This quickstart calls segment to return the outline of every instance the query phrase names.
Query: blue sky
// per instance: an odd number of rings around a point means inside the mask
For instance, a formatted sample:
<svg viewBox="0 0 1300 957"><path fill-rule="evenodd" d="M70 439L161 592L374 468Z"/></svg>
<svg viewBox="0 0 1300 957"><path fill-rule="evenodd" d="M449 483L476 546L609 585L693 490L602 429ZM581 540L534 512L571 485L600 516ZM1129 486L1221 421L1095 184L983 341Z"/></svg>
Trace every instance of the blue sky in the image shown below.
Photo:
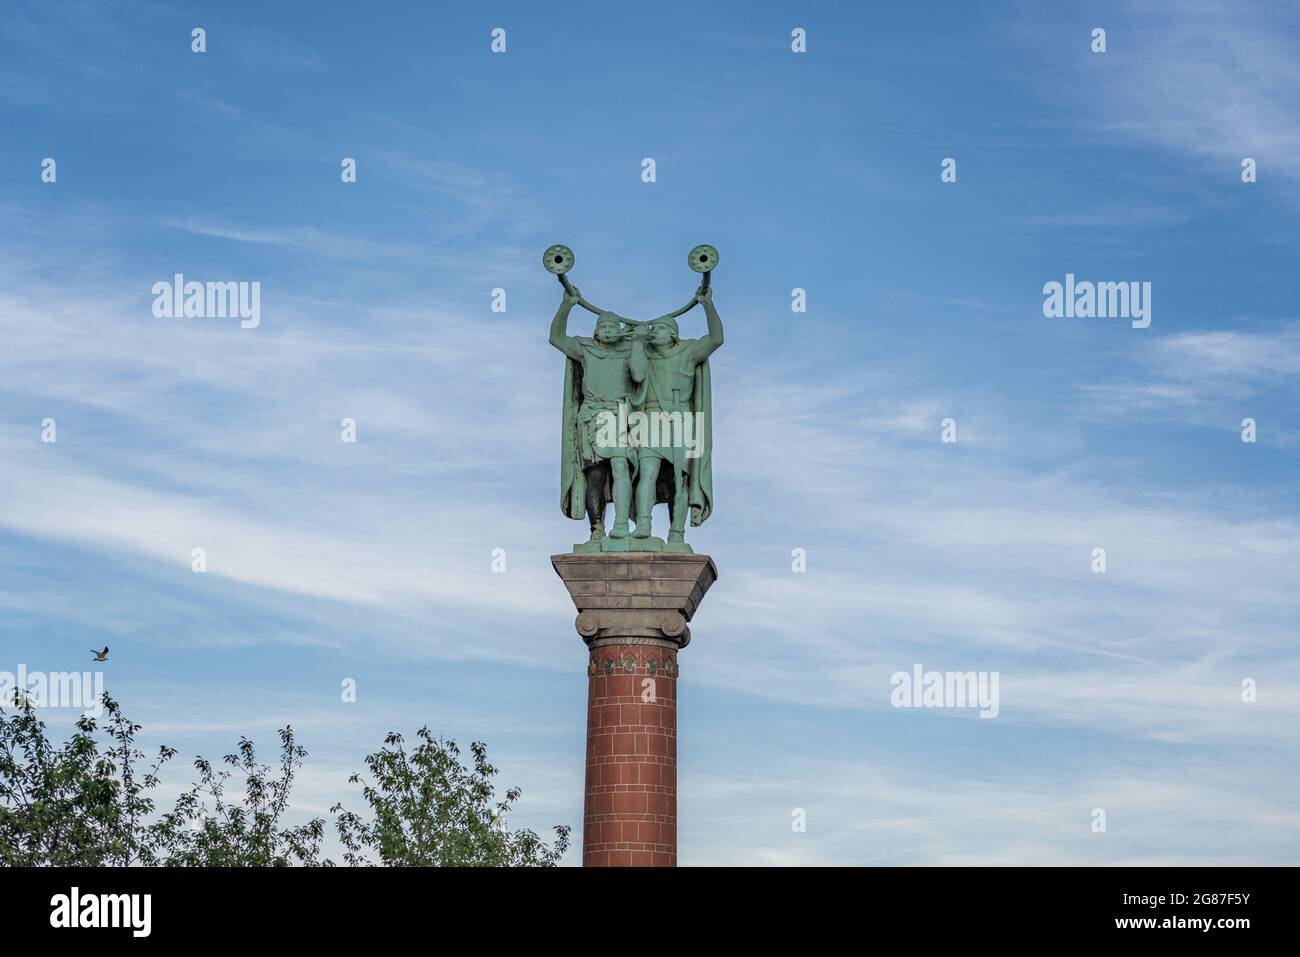
<svg viewBox="0 0 1300 957"><path fill-rule="evenodd" d="M485 739L506 783L525 788L515 826L580 825L586 658L548 557L586 536L557 509L560 357L545 341L560 289L538 262L550 242L575 248L574 279L590 299L640 319L677 307L695 287L683 257L699 241L722 250L714 286L728 341L713 359L716 512L688 538L722 573L694 623L679 693L681 864L1294 864L1300 847L1300 588L1297 249L1300 164L1300 15L1286 5L950 3L880 7L851 4L121 4L14 2L0 18L0 669L71 670L107 642L106 683L154 742L215 757L247 733L271 756L274 729L291 721L311 753L295 813L323 813L389 728ZM890 708L891 673L924 667L1000 673L1001 714ZM151 286L180 272L192 279L261 282L262 323L153 317ZM1042 287L1065 278L1152 283L1152 322L1044 318ZM1241 158L1258 160L1258 183L1241 183ZM358 420L358 443L339 441L342 418ZM341 158L357 159L358 182L340 182ZM790 52L792 28L807 29L808 53ZM507 30L507 53L489 52L492 28ZM207 549L208 573L190 571L192 548ZM206 28L208 53L190 52L193 27ZM57 183L40 182L42 158L57 159ZM1241 442L1242 418L1258 421L1258 442ZM790 311L792 288L807 290L807 313ZM491 572L491 549L507 549L507 572ZM40 442L44 418L57 420L58 443ZM939 181L945 156L958 162L956 183ZM939 441L945 417L957 420L957 443ZM1106 574L1089 570L1095 547L1107 549ZM807 573L791 572L792 549L807 550ZM1089 50L1097 26L1107 29L1107 53ZM1241 702L1242 679L1258 682L1258 701ZM339 702L349 676L360 700ZM178 759L168 787L190 777Z"/></svg>

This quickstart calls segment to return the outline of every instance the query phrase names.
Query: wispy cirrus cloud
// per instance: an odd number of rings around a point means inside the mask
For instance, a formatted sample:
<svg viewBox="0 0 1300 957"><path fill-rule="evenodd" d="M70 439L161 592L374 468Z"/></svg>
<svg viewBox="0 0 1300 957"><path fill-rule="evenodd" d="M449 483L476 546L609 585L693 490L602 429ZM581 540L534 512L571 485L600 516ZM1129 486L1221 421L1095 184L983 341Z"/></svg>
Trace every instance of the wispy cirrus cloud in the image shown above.
<svg viewBox="0 0 1300 957"><path fill-rule="evenodd" d="M395 243L387 243L368 237L352 236L309 225L267 228L230 226L193 218L164 218L158 221L158 225L200 236L262 246L279 247L338 260L356 260L395 257L407 252L408 248Z"/></svg>
<svg viewBox="0 0 1300 957"><path fill-rule="evenodd" d="M1179 418L1198 425L1231 430L1239 429L1243 414L1249 415L1253 403L1271 392L1293 396L1300 394L1300 323L1292 320L1258 331L1238 329L1211 329L1179 333L1156 339L1127 355L1128 371L1107 380L1077 383L1075 387L1086 400L1085 408L1095 415L1140 414ZM1272 424L1261 439L1271 445L1292 446L1299 433L1284 420Z"/></svg>
<svg viewBox="0 0 1300 957"><path fill-rule="evenodd" d="M1285 649L1286 623L1299 613L1284 585L1300 533L1291 520L1235 520L1215 515L1195 499L1131 502L1124 491L1047 464L1059 438L1018 431L1016 452L1002 439L942 446L936 432L944 411L971 406L971 397L906 395L888 375L849 385L796 386L782 363L769 359L762 388L736 383L722 399L718 473L727 513L759 514L771 500L802 503L713 545L729 579L705 612L711 640L697 651L710 683L808 705L878 711L887 706L890 673L936 655L1005 672L1007 720L1071 723L1123 736L1158 739L1179 729L1208 741L1250 728L1257 739L1275 738L1277 710L1223 712L1219 696L1232 690L1253 656ZM252 334L194 323L154 346L157 321L140 323L64 303L52 289L41 307L54 324L32 325L30 305L3 302L0 319L18 344L10 386L28 408L56 413L66 431L59 447L42 447L35 427L4 433L8 485L0 521L13 532L184 571L194 546L208 549L209 574L265 600L279 592L290 608L311 600L369 608L389 622L399 648L431 606L449 619L486 626L475 654L541 660L513 637L512 621L565 611L546 569L546 556L568 530L547 511L509 504L489 450L510 447L534 499L548 501L554 419L527 398L554 387L551 350L446 311L420 310L399 319L384 339L296 320ZM81 444L77 405L96 407L117 435L166 436L142 457L104 443ZM1235 339L1235 361L1194 339L1172 346L1171 367L1197 354L1231 374L1269 346ZM512 543L509 589L491 588L487 552L494 543ZM1109 549L1113 568L1104 580L1088 571L1089 553L1098 543ZM759 472L746 468L744 449L784 449ZM498 403L446 406L437 395L496 394ZM789 574L788 551L811 544L808 574ZM961 434L1002 436L1007 425L987 418ZM358 420L359 444L338 441L343 416ZM425 651L459 657L463 644L423 641ZM881 559L866 582L856 569L865 550ZM106 339L89 333L107 320L120 332ZM854 421L855 442L843 442L844 420ZM791 633L804 635L797 653L786 644Z"/></svg>

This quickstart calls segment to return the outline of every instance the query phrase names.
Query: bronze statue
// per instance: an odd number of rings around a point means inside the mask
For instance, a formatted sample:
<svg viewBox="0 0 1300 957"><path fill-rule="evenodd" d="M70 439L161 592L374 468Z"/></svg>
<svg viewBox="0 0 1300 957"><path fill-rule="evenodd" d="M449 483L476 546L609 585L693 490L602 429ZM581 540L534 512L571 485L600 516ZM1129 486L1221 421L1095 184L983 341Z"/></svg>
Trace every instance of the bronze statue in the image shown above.
<svg viewBox="0 0 1300 957"><path fill-rule="evenodd" d="M711 386L708 358L723 342L723 327L712 301L710 274L719 258L712 246L696 246L687 257L691 268L704 274L698 290L686 306L649 322L639 322L591 305L566 277L575 260L569 247L556 245L544 252L543 263L564 285L564 297L551 325L550 343L566 354L561 453L561 508L569 518L589 520L590 540L574 546L574 551L649 551L692 552L683 537L688 513L694 526L702 524L712 512ZM698 340L680 340L676 319L700 303L706 315L708 334ZM597 316L592 338L568 336L568 316L576 304ZM661 501L669 505L670 531L666 541L652 535L652 507ZM614 525L606 537L603 518L609 501L615 505Z"/></svg>

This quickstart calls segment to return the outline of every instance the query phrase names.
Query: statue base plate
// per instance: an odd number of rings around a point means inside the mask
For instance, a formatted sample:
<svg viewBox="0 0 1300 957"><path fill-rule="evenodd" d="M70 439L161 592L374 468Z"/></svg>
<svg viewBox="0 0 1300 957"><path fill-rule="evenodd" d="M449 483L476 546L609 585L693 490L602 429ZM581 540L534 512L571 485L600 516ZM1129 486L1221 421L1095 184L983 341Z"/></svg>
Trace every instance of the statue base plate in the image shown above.
<svg viewBox="0 0 1300 957"><path fill-rule="evenodd" d="M576 554L597 553L617 553L642 552L680 554L693 554L693 550L689 544L666 543L664 539L654 536L643 538L632 537L617 539L606 536L604 539L574 544L572 552Z"/></svg>

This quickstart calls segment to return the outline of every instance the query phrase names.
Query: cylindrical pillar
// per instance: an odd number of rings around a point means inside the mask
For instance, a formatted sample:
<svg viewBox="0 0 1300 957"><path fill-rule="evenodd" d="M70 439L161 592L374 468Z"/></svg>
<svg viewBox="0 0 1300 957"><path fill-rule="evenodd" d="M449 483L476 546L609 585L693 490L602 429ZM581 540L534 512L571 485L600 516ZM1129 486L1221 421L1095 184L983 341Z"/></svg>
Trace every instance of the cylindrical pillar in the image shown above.
<svg viewBox="0 0 1300 957"><path fill-rule="evenodd" d="M583 866L675 866L677 862L677 709L678 653L690 641L689 621L718 573L709 556L678 553L585 553L552 556L552 561L579 612L575 626L588 648L588 698L583 843Z"/></svg>
<svg viewBox="0 0 1300 957"><path fill-rule="evenodd" d="M592 642L589 664L585 791L583 823L583 866L676 866L676 716L677 644L653 639L609 638Z"/></svg>

